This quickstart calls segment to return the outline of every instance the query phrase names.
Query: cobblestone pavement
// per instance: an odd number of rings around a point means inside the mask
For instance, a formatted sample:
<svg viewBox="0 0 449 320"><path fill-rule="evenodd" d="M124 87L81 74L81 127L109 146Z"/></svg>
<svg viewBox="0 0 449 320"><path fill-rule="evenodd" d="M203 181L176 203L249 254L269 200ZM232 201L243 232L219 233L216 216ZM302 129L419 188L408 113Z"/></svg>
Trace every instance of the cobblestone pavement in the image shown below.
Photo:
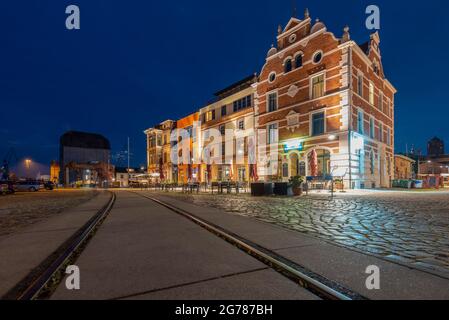
<svg viewBox="0 0 449 320"><path fill-rule="evenodd" d="M213 195L203 194L195 195L175 194L184 200L203 206L209 206L224 210L227 212L255 218L301 232L310 234L341 245L380 256L389 259L444 273L449 275L449 193L397 192L363 192L359 194L338 194L333 200L326 194L305 196L298 198L266 197L262 198L254 198L247 195Z"/></svg>
<svg viewBox="0 0 449 320"><path fill-rule="evenodd" d="M16 232L29 225L42 221L71 207L73 207L91 199L98 194L98 191L82 190L55 190L53 191L25 192L17 193L13 195L4 196L0 196L0 236L7 235Z"/></svg>

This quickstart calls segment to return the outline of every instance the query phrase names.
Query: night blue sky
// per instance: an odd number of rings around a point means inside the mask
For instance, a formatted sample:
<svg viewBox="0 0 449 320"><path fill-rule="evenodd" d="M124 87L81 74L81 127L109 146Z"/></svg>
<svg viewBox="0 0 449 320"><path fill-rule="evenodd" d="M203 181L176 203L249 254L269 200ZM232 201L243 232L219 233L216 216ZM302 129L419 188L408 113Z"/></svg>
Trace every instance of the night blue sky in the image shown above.
<svg viewBox="0 0 449 320"><path fill-rule="evenodd" d="M197 109L210 99L214 92L254 72L260 72L267 51L275 39L278 24L286 25L292 13L292 1L241 0L213 1L155 1L81 0L61 1L48 0L0 2L0 158L13 146L19 158L30 157L37 162L45 163L58 158L58 137L67 130L79 130L101 133L110 139L114 152L123 149L130 135L134 166L145 162L145 138L143 130L167 118L176 119ZM368 4L377 4L381 9L381 47L386 75L399 91L396 100L396 151L404 151L406 142L425 149L426 140L436 135L449 142L449 110L447 101L449 62L449 7L448 2L431 0L418 4L402 1L380 1L370 2L357 0L325 1L297 1L298 15L301 19L305 7L309 7L313 19L318 18L327 24L328 29L340 37L345 24L350 25L352 38L360 43L368 39L370 32L365 27L365 9ZM79 5L81 12L81 31L70 31L65 28L65 7L70 4Z"/></svg>

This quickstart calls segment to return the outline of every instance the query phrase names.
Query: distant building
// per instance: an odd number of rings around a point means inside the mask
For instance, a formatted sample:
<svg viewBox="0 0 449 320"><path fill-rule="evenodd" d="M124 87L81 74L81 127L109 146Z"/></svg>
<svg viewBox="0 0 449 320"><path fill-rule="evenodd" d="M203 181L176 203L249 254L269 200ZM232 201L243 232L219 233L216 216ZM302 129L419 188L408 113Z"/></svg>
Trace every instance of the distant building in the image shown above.
<svg viewBox="0 0 449 320"><path fill-rule="evenodd" d="M412 179L414 178L414 174L413 165L416 161L412 159L403 155L396 154L394 158L395 168L395 173L394 178L397 180L405 180Z"/></svg>
<svg viewBox="0 0 449 320"><path fill-rule="evenodd" d="M172 131L176 129L177 121L167 120L151 128L144 131L147 137L147 161L148 173L156 180L160 180L173 182L177 182L178 176L177 165L171 163L171 150L172 142L170 141Z"/></svg>
<svg viewBox="0 0 449 320"><path fill-rule="evenodd" d="M144 178L143 176L147 177L146 172L147 171L143 168L129 168L129 172L127 167L116 167L115 170L114 182L114 186L122 188L126 188L130 186L134 181L134 183L138 183L141 179L141 177Z"/></svg>
<svg viewBox="0 0 449 320"><path fill-rule="evenodd" d="M113 171L113 167L110 163L110 151L111 149L109 141L101 135L92 133L70 131L61 136L60 141L60 181L67 186L77 184L77 185L106 186L112 179Z"/></svg>
<svg viewBox="0 0 449 320"><path fill-rule="evenodd" d="M53 160L50 165L50 179L53 183L58 184L59 184L60 171L60 167L58 162Z"/></svg>
<svg viewBox="0 0 449 320"><path fill-rule="evenodd" d="M444 141L436 137L435 137L429 141L427 150L428 156L433 157L437 157L445 154Z"/></svg>

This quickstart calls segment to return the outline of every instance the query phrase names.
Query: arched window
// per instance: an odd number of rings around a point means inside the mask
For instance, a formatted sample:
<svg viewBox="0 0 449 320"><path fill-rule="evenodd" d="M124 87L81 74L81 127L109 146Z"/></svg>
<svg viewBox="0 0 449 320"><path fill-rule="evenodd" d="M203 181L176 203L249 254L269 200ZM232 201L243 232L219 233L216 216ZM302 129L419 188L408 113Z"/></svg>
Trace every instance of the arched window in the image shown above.
<svg viewBox="0 0 449 320"><path fill-rule="evenodd" d="M282 166L282 170L283 176L284 178L288 178L289 176L289 168L287 163L284 163Z"/></svg>
<svg viewBox="0 0 449 320"><path fill-rule="evenodd" d="M284 72L287 73L291 71L292 69L292 61L291 59L287 59L285 62L284 67Z"/></svg>
<svg viewBox="0 0 449 320"><path fill-rule="evenodd" d="M305 177L306 175L306 163L303 161L302 160L299 164L298 171L298 175L302 177Z"/></svg>
<svg viewBox="0 0 449 320"><path fill-rule="evenodd" d="M295 67L298 68L302 67L303 63L303 58L302 54L298 54L295 59Z"/></svg>

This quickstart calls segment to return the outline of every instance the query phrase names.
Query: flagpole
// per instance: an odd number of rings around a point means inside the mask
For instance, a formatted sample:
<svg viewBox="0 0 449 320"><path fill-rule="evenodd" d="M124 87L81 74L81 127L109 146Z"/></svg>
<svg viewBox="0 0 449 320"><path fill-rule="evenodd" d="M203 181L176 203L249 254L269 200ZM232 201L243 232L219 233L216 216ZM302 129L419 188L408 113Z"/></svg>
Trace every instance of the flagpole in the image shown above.
<svg viewBox="0 0 449 320"><path fill-rule="evenodd" d="M130 139L131 138L127 137L127 172L128 186L129 188L130 174Z"/></svg>

